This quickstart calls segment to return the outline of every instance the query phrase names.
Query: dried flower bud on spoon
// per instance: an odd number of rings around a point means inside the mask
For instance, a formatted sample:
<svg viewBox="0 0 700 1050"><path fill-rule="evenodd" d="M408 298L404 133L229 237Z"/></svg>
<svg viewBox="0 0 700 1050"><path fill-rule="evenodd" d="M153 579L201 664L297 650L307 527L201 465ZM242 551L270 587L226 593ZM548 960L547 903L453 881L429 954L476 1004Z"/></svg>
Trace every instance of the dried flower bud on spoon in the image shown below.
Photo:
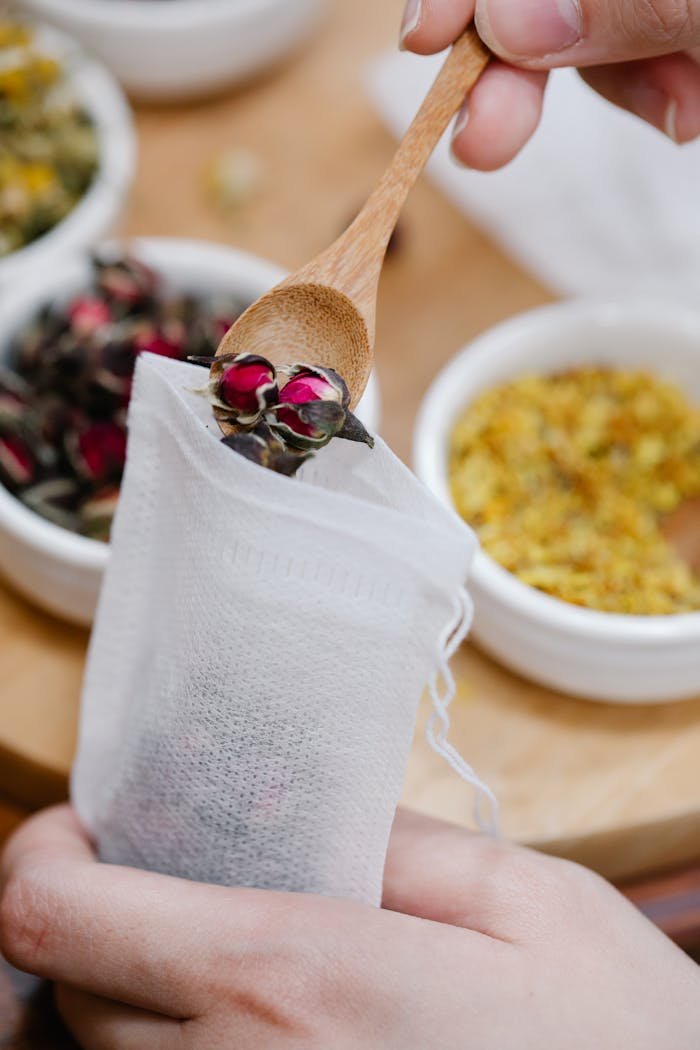
<svg viewBox="0 0 700 1050"><path fill-rule="evenodd" d="M265 359L253 354L243 354L232 357L226 366L210 378L208 389L209 400L216 410L215 414L225 422L234 422L243 426L256 424L268 408L278 400L278 389L274 367ZM211 359L189 358L199 363L206 363Z"/></svg>
<svg viewBox="0 0 700 1050"><path fill-rule="evenodd" d="M215 416L225 435L223 443L257 464L290 476L309 458L313 450L321 448L335 437L364 442L373 448L373 440L360 421L349 411L350 393L342 377L332 369L298 363L278 371L287 378L280 386L278 372L271 362L258 355L244 353L210 358L189 357L194 363L212 365L209 385L202 392L213 406Z"/></svg>

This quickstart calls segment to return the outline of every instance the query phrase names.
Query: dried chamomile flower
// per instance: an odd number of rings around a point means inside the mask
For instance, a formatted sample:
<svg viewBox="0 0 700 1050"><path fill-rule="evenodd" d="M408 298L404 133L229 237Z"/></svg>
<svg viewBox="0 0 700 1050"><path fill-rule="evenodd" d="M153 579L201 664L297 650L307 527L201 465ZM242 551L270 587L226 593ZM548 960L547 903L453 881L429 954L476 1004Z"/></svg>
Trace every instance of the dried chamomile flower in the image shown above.
<svg viewBox="0 0 700 1050"><path fill-rule="evenodd" d="M58 62L37 50L30 27L0 19L0 257L21 248L52 228L74 208L92 183L98 167L98 145L96 132L89 116L75 98L66 72Z"/></svg>
<svg viewBox="0 0 700 1050"><path fill-rule="evenodd" d="M205 186L209 196L216 207L223 211L234 212L244 207L255 195L262 185L264 173L262 162L258 156L248 150L237 148L225 151L211 163L205 174Z"/></svg>

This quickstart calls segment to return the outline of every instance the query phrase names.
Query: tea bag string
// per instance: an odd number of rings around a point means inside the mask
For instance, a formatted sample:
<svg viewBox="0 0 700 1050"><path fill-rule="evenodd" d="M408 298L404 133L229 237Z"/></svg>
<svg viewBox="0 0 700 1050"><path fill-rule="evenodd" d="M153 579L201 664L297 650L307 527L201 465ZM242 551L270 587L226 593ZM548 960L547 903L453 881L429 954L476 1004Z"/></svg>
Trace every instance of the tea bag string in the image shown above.
<svg viewBox="0 0 700 1050"><path fill-rule="evenodd" d="M470 627L473 609L471 599L465 588L459 588L459 616L456 626L450 625L438 645L438 659L436 672L428 685L433 709L426 728L426 737L433 750L444 759L457 774L474 789L474 817L478 827L485 833L495 836L500 836L499 815L499 804L490 787L482 781L473 769L447 739L450 726L448 707L456 692L456 684L449 666L449 661L464 640Z"/></svg>

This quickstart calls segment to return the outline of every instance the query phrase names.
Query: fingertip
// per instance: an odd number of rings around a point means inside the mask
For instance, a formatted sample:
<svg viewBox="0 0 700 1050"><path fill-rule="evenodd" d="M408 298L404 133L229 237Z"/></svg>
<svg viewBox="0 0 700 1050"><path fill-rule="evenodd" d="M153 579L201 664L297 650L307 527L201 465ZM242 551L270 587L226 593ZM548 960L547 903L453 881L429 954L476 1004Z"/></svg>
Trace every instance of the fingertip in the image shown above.
<svg viewBox="0 0 700 1050"><path fill-rule="evenodd" d="M584 80L603 97L640 117L680 145L695 140L700 134L700 68L690 55L674 54L636 62L594 67L579 71Z"/></svg>
<svg viewBox="0 0 700 1050"><path fill-rule="evenodd" d="M518 70L498 62L491 65L477 84L456 121L451 146L453 157L460 165L482 171L496 170L513 160L537 128L541 117L547 73Z"/></svg>
<svg viewBox="0 0 700 1050"><path fill-rule="evenodd" d="M400 48L421 55L433 54L443 50L453 43L473 19L476 0L408 0L402 22L400 36Z"/></svg>
<svg viewBox="0 0 700 1050"><path fill-rule="evenodd" d="M8 842L2 857L2 864L0 868L0 879L4 879L21 864L38 856L44 856L47 863L58 860L81 861L94 859L93 845L71 805L61 804L46 809L32 816L21 825Z"/></svg>

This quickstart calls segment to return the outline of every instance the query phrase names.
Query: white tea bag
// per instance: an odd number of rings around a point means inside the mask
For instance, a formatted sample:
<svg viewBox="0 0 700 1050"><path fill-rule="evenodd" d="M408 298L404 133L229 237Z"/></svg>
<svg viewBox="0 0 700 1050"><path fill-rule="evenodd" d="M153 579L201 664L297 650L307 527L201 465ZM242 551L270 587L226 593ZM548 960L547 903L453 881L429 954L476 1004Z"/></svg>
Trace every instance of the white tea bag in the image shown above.
<svg viewBox="0 0 700 1050"><path fill-rule="evenodd" d="M222 444L208 404L191 391L203 384L201 368L143 354L139 361L129 419L129 455L85 678L79 748L72 786L77 811L95 838L102 859L205 882L327 894L378 903L389 832L400 792L419 697L429 683L437 706L435 743L457 767L460 761L444 741L446 718L437 685L449 650L468 627L463 585L475 544L472 533L422 486L380 440L374 449L336 439L291 479L252 464Z"/></svg>

